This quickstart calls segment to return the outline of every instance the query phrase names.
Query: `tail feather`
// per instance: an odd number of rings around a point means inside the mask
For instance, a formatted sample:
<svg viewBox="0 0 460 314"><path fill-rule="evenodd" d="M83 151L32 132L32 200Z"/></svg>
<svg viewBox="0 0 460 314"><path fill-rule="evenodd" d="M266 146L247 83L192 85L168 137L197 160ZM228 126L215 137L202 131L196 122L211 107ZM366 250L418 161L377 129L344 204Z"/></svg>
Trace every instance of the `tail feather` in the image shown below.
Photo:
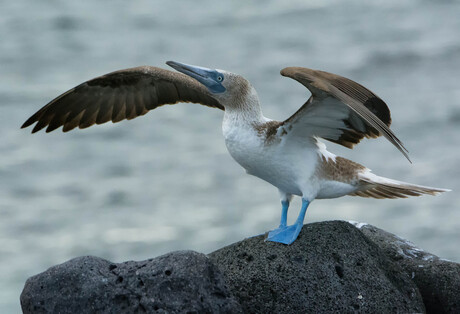
<svg viewBox="0 0 460 314"><path fill-rule="evenodd" d="M358 190L349 194L353 196L367 197L381 199L406 198L410 196L433 195L437 195L441 193L451 191L447 189L436 188L417 185L390 179L378 176L371 173L366 173L361 175L359 179Z"/></svg>

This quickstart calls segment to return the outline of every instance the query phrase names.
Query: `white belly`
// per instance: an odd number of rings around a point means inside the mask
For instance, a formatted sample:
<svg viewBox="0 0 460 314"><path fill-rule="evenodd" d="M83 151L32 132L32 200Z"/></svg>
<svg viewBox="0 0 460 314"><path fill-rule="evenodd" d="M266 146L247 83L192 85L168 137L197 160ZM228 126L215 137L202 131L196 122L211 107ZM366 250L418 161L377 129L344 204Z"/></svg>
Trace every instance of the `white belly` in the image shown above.
<svg viewBox="0 0 460 314"><path fill-rule="evenodd" d="M327 199L340 197L356 191L357 186L342 182L327 180L320 180L320 188L316 197L318 199Z"/></svg>
<svg viewBox="0 0 460 314"><path fill-rule="evenodd" d="M250 128L244 129L239 128L236 132L224 132L225 140L227 148L232 157L250 174L258 177L268 182L278 188L285 193L302 196L306 190L311 190L316 182L313 178L316 165L317 155L315 151L306 146L302 148L288 146L282 141L277 142L266 145L256 131Z"/></svg>

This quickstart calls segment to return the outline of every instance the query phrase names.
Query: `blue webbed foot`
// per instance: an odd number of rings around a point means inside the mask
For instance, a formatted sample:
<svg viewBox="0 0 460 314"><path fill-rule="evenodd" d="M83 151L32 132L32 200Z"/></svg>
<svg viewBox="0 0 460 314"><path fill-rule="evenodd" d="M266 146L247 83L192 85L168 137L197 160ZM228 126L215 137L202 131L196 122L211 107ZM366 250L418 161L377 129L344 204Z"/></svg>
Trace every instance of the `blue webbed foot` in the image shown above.
<svg viewBox="0 0 460 314"><path fill-rule="evenodd" d="M273 230L269 231L267 238L267 239L273 237L287 229L288 226L285 225L283 226L280 225L278 228Z"/></svg>
<svg viewBox="0 0 460 314"><path fill-rule="evenodd" d="M270 231L266 239L266 241L276 242L286 244L288 245L293 243L297 238L302 228L303 224L301 223L297 223L295 224L290 226L286 226L280 227L274 230Z"/></svg>
<svg viewBox="0 0 460 314"><path fill-rule="evenodd" d="M270 231L265 241L269 241L281 243L289 245L293 243L297 238L303 226L303 222L305 217L306 210L310 202L307 200L302 198L302 207L298 217L295 223L290 226L286 226L287 216L287 209L289 205L289 202L285 201L282 202L283 207L281 221L279 228L274 230Z"/></svg>

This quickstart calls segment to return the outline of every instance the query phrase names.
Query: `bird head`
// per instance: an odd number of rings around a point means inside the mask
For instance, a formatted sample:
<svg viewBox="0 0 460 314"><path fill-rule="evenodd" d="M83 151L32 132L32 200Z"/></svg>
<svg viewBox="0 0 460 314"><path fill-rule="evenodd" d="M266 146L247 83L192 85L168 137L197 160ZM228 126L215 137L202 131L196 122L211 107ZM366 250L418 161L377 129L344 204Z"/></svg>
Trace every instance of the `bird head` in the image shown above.
<svg viewBox="0 0 460 314"><path fill-rule="evenodd" d="M213 97L219 101L227 108L234 107L243 102L251 95L255 93L255 91L247 80L240 75L217 69L213 69L181 63L173 61L169 61L165 63L176 70L189 76L196 80L206 87Z"/></svg>

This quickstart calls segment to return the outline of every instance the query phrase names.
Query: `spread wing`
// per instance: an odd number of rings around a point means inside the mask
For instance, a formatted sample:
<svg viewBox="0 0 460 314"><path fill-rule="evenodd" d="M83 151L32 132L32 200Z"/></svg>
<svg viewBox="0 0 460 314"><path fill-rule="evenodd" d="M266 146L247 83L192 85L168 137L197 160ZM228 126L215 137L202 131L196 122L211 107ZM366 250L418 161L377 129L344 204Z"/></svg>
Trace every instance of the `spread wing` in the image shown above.
<svg viewBox="0 0 460 314"><path fill-rule="evenodd" d="M311 91L312 95L304 105L294 114L283 122L284 130L290 130L294 136L317 136L352 149L363 137L374 138L382 135L386 138L410 161L407 150L402 143L389 128L391 121L390 112L386 104L375 94L363 86L349 79L331 73L299 67L289 67L281 70L281 75L297 80Z"/></svg>
<svg viewBox="0 0 460 314"><path fill-rule="evenodd" d="M166 104L174 104L180 102L192 102L224 110L223 106L211 96L205 87L195 80L184 74L149 66L142 66L113 72L90 80L75 87L54 99L29 118L21 127L25 128L37 122L32 131L34 133L46 127L46 132L50 132L62 126L64 133L77 127L86 128L94 124L101 124L109 121L118 122L125 119L129 120L145 114L150 110Z"/></svg>

